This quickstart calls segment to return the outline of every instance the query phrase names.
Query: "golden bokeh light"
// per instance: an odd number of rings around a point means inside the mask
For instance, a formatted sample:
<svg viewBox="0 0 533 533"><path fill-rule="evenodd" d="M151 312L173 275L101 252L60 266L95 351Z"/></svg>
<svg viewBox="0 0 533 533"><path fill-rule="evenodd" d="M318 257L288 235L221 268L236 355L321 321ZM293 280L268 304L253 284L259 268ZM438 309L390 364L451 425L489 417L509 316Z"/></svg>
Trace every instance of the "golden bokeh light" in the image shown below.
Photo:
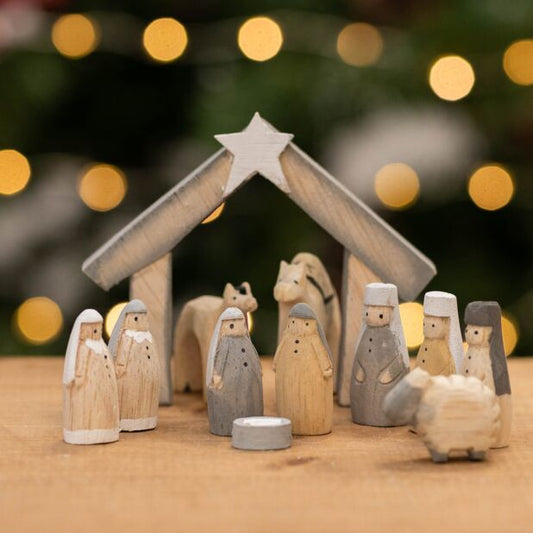
<svg viewBox="0 0 533 533"><path fill-rule="evenodd" d="M423 330L423 316L424 318L423 306L417 302L407 302L399 304L399 311L407 347L410 349L418 348L422 343L424 339Z"/></svg>
<svg viewBox="0 0 533 533"><path fill-rule="evenodd" d="M503 68L508 77L515 83L519 85L533 85L533 39L524 39L512 43L506 50L503 57Z"/></svg>
<svg viewBox="0 0 533 533"><path fill-rule="evenodd" d="M143 35L143 46L150 57L159 62L170 62L179 58L184 52L188 43L188 36L185 27L178 21L172 18L160 18L151 22L145 29Z"/></svg>
<svg viewBox="0 0 533 533"><path fill-rule="evenodd" d="M449 101L457 101L467 96L471 91L475 82L475 76L474 71L470 63L465 59L456 55L451 55L440 58L434 62L430 69L429 78L429 83L431 88L439 98Z"/></svg>
<svg viewBox="0 0 533 533"><path fill-rule="evenodd" d="M254 322L252 313L248 312L247 315L247 320L249 333L253 333L252 332L254 326Z"/></svg>
<svg viewBox="0 0 533 533"><path fill-rule="evenodd" d="M507 205L511 200L514 194L514 183L510 174L506 169L499 165L492 164L482 166L473 173L469 180L468 187L468 192L473 202L482 209L492 211L500 209Z"/></svg>
<svg viewBox="0 0 533 533"><path fill-rule="evenodd" d="M58 18L53 24L51 37L53 44L60 54L73 59L78 59L86 56L95 50L99 42L99 28L95 21L86 15L78 14L68 14Z"/></svg>
<svg viewBox="0 0 533 533"><path fill-rule="evenodd" d="M367 23L353 23L344 27L339 34L337 40L337 51L342 60L346 63L355 66L366 66L374 64L378 61L382 54L383 48L383 40L381 34L377 28Z"/></svg>
<svg viewBox="0 0 533 533"><path fill-rule="evenodd" d="M106 164L95 164L88 168L82 175L78 185L78 193L85 204L92 209L98 211L108 211L114 208L122 202L127 191L127 181L123 172L115 166Z"/></svg>
<svg viewBox="0 0 533 533"><path fill-rule="evenodd" d="M517 323L513 316L506 312L502 313L502 331L505 353L508 357L514 350L517 344L519 337L519 332L518 328Z"/></svg>
<svg viewBox="0 0 533 533"><path fill-rule="evenodd" d="M254 17L244 22L238 32L238 45L243 54L248 58L255 61L265 61L270 59L277 55L281 48L283 43L283 35L279 24L270 18L266 17Z"/></svg>
<svg viewBox="0 0 533 533"><path fill-rule="evenodd" d="M16 150L8 149L0 150L0 195L13 195L23 190L27 185L30 179L31 173L30 165L26 157Z"/></svg>
<svg viewBox="0 0 533 533"><path fill-rule="evenodd" d="M48 343L57 338L63 327L63 318L61 310L57 304L52 300L46 297L33 297L23 302L18 308L14 316L14 323L16 330L25 341L31 344L40 345Z"/></svg>
<svg viewBox="0 0 533 533"><path fill-rule="evenodd" d="M122 311L128 302L120 302L111 307L107 313L105 318L104 327L106 333L109 338L112 333L114 327Z"/></svg>
<svg viewBox="0 0 533 533"><path fill-rule="evenodd" d="M201 222L201 224L207 224L212 222L218 218L221 214L224 209L225 205L224 201L223 203L219 205L216 209Z"/></svg>
<svg viewBox="0 0 533 533"><path fill-rule="evenodd" d="M412 205L418 197L420 189L419 179L415 171L409 166L403 163L390 163L381 168L376 174L374 186L376 194L381 202L388 208L397 210L406 208Z"/></svg>

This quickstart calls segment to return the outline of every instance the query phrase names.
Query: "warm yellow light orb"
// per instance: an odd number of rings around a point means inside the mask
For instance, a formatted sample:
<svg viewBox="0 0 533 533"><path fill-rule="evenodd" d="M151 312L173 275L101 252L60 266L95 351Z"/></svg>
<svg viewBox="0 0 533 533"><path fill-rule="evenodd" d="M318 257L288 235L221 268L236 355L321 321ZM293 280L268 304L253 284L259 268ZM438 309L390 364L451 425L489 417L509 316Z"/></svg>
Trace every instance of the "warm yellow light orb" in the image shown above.
<svg viewBox="0 0 533 533"><path fill-rule="evenodd" d="M283 35L280 26L273 19L266 17L254 17L244 22L238 32L238 45L244 55L250 59L261 62L272 58L277 55L281 48L283 43Z"/></svg>
<svg viewBox="0 0 533 533"><path fill-rule="evenodd" d="M63 318L61 310L57 304L52 300L46 297L34 297L27 300L20 305L15 313L14 320L15 326L17 331L27 343L38 345L45 344L55 339L61 331L63 324Z"/></svg>
<svg viewBox="0 0 533 533"><path fill-rule="evenodd" d="M468 185L468 192L473 202L482 209L492 211L500 209L508 204L511 200L514 194L514 185L513 180L510 174L506 169L499 165L485 165L476 170L470 178Z"/></svg>
<svg viewBox="0 0 533 533"><path fill-rule="evenodd" d="M254 322L252 313L248 312L247 315L247 320L249 333L253 333L252 332L254 326Z"/></svg>
<svg viewBox="0 0 533 533"><path fill-rule="evenodd" d="M114 166L106 164L95 164L88 168L83 174L79 182L78 189L79 194L84 203L93 210L100 211L108 211L114 208L122 202L127 190L127 182L125 176L121 170Z"/></svg>
<svg viewBox="0 0 533 533"><path fill-rule="evenodd" d="M175 60L183 54L188 44L188 36L185 27L178 21L172 18L160 18L151 22L145 29L143 35L143 45L147 53L155 60L161 62L170 62Z"/></svg>
<svg viewBox="0 0 533 533"><path fill-rule="evenodd" d="M51 37L54 45L58 52L67 57L74 59L78 59L86 56L95 50L98 45L99 39L99 29L95 21L86 15L78 14L68 14L58 18L53 25Z"/></svg>
<svg viewBox="0 0 533 533"><path fill-rule="evenodd" d="M203 224L207 224L214 221L215 220L219 217L224 209L225 205L224 201L223 203L219 205L216 209L201 222Z"/></svg>
<svg viewBox="0 0 533 533"><path fill-rule="evenodd" d="M29 181L31 173L30 165L26 157L16 150L8 149L0 151L0 195L13 195L23 190L27 185Z"/></svg>
<svg viewBox="0 0 533 533"><path fill-rule="evenodd" d="M423 330L423 316L424 318L423 306L417 302L407 302L399 304L399 309L401 321L407 346L410 350L419 347L422 343L424 339Z"/></svg>
<svg viewBox="0 0 533 533"><path fill-rule="evenodd" d="M387 207L391 209L404 209L412 205L418 197L420 188L419 180L415 171L409 166L403 163L392 163L384 166L376 173L374 186L376 194L382 203Z"/></svg>
<svg viewBox="0 0 533 533"><path fill-rule="evenodd" d="M503 59L503 68L508 77L515 83L519 85L533 85L533 39L526 39L512 43L505 51Z"/></svg>
<svg viewBox="0 0 533 533"><path fill-rule="evenodd" d="M519 337L519 332L518 327L516 321L513 316L508 313L502 313L502 333L505 352L507 356L511 354L514 350L518 341Z"/></svg>
<svg viewBox="0 0 533 533"><path fill-rule="evenodd" d="M377 62L381 56L383 49L383 40L381 34L377 28L367 23L353 23L344 27L339 34L337 40L337 51L342 60L348 64L356 66L366 66L371 65Z"/></svg>
<svg viewBox="0 0 533 533"><path fill-rule="evenodd" d="M122 311L128 302L121 302L117 304L110 308L106 315L104 325L106 334L110 337L114 327Z"/></svg>
<svg viewBox="0 0 533 533"><path fill-rule="evenodd" d="M470 63L465 59L456 55L442 57L435 61L431 67L429 75L429 84L436 95L445 100L450 101L454 101L462 99L470 93L474 85L475 79L474 71Z"/></svg>

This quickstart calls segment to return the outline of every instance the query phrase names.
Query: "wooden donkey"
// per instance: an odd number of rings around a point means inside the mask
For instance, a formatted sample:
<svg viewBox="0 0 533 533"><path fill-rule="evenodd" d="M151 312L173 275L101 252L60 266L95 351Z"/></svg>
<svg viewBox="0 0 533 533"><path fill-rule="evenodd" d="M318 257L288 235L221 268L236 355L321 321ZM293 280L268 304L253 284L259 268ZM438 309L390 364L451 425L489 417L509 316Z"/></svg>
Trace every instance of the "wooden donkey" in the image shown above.
<svg viewBox="0 0 533 533"><path fill-rule="evenodd" d="M174 364L174 389L179 392L202 390L206 401L205 381L207 360L211 338L215 328L218 318L224 310L230 307L236 307L242 311L245 317L257 309L257 302L252 292L248 281L236 286L226 283L222 298L208 295L201 296L187 302L181 312L175 328L173 356Z"/></svg>
<svg viewBox="0 0 533 533"><path fill-rule="evenodd" d="M274 288L274 298L279 304L278 333L278 343L280 342L287 324L288 316L292 307L298 303L306 303L312 308L324 331L332 354L334 375L333 383L336 384L336 374L338 363L341 329L341 317L339 300L336 291L324 266L318 257L310 253L297 253L289 265L286 261L281 261L277 282Z"/></svg>

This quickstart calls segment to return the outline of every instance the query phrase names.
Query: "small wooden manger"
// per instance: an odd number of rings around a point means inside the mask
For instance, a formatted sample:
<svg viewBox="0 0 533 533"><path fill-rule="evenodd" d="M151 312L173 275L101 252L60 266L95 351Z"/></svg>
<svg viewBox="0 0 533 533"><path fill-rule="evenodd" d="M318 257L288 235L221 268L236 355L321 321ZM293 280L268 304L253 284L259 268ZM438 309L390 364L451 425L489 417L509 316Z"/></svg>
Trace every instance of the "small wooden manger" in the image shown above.
<svg viewBox="0 0 533 533"><path fill-rule="evenodd" d="M291 141L293 135L281 133L256 113L249 124L242 132L215 136L224 146L115 235L84 262L81 270L105 291L130 277L130 297L141 299L149 310L152 330L161 358L162 378L160 396L160 404L172 404L172 389L170 363L172 344L172 286L171 273L172 249L225 200L257 173L271 181L344 247L343 285L341 298L343 323L338 375L338 400L341 405L349 405L349 379L359 327L364 286L369 282L380 281L397 284L400 299L413 300L437 273L434 264L345 187Z"/></svg>

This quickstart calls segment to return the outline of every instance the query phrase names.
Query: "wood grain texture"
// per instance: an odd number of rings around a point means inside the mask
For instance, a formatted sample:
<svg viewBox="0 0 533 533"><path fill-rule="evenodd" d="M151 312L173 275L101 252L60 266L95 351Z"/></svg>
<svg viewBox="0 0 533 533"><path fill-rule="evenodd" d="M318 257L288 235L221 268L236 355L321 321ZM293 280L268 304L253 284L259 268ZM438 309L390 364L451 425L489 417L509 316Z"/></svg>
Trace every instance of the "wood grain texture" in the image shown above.
<svg viewBox="0 0 533 533"><path fill-rule="evenodd" d="M342 307L342 326L341 347L339 357L339 364L337 390L337 402L342 406L350 406L350 388L353 363L355 356L356 345L361 327L361 316L363 305L365 286L369 283L382 281L365 264L346 249L344 249L344 260L341 303Z"/></svg>
<svg viewBox="0 0 533 533"><path fill-rule="evenodd" d="M147 267L135 273L130 280L130 299L141 299L148 310L148 318L155 345L155 349L158 355L160 363L160 380L159 401L160 405L168 405L172 403L172 390L170 360L171 352L172 298L172 259L171 254L166 254Z"/></svg>
<svg viewBox="0 0 533 533"><path fill-rule="evenodd" d="M152 433L122 434L117 444L85 447L68 446L61 441L61 386L63 358L0 357L0 513L3 531L11 533L91 533L108 530L117 533L196 531L240 532L259 531L298 532L349 531L410 533L414 531L449 532L520 533L530 531L533 520L533 427L530 416L533 411L533 359L512 357L509 361L515 413L509 448L491 450L487 461L475 464L461 458L442 465L433 465L421 440L404 428L358 427L351 422L349 410L335 407L333 433L319 437L295 437L290 449L273 452L245 452L231 448L231 439L209 434L206 409L200 394L177 395L174 406L161 408L158 426ZM275 414L274 380L271 357L264 360L265 414Z"/></svg>

